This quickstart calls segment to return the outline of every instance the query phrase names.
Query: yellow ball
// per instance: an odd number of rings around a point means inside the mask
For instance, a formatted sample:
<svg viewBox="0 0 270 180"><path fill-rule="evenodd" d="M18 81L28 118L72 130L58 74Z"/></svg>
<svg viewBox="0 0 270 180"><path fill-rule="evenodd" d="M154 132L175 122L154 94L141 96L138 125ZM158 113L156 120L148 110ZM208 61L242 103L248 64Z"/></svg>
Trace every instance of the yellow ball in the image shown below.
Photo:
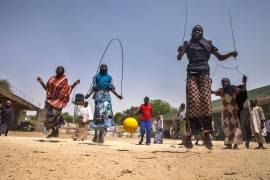
<svg viewBox="0 0 270 180"><path fill-rule="evenodd" d="M125 131L126 130L128 132L133 133L137 130L138 124L137 120L135 118L129 117L125 119L123 123L123 127Z"/></svg>

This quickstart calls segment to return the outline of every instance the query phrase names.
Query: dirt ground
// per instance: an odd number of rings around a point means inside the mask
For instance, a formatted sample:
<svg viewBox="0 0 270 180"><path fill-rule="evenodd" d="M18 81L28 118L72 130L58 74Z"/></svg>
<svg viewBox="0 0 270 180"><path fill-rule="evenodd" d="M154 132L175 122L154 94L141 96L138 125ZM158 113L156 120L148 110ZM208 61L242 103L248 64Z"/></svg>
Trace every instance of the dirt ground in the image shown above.
<svg viewBox="0 0 270 180"><path fill-rule="evenodd" d="M210 151L202 146L195 146L191 151L177 145L180 141L170 140L165 140L164 144L160 145L152 144L150 146L142 145L137 145L138 138L116 138L106 137L105 145L97 145L90 142L90 140L84 141L73 141L66 135L61 135L61 138L55 139L45 139L41 133L32 133L10 132L10 136L6 137L0 136L0 180L22 179L45 180L52 179L109 179L145 179L149 180L184 179L211 179L215 180L220 179L270 179L270 145L265 146L269 149L263 150L255 150L256 144L253 142L248 150L241 146L239 150L227 150L223 149L223 142L214 142L215 148Z"/></svg>

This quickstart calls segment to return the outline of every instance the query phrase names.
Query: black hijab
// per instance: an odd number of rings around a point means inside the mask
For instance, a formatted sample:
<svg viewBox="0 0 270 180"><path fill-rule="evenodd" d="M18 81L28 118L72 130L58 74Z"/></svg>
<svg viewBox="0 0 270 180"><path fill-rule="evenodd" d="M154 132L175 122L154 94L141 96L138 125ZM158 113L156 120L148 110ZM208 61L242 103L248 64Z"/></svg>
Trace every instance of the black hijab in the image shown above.
<svg viewBox="0 0 270 180"><path fill-rule="evenodd" d="M230 95L233 95L233 93L235 86L231 85L231 83L229 79L227 78L223 78L221 82L224 93L226 93ZM226 82L227 80L227 84L225 84Z"/></svg>

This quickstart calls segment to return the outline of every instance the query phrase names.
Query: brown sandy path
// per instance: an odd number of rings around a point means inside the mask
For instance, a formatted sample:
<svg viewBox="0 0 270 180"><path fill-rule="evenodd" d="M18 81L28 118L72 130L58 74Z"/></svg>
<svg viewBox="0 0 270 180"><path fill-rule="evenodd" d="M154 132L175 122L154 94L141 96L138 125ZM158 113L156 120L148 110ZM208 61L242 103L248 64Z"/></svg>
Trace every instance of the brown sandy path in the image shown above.
<svg viewBox="0 0 270 180"><path fill-rule="evenodd" d="M142 145L137 145L137 139L119 138L108 138L104 145L96 145L87 141L74 141L62 138L56 139L47 139L42 137L38 137L39 133L18 133L27 137L19 137L17 133L11 133L11 136L6 137L0 136L0 179L6 180L13 179L31 179L35 180L52 179L151 179L189 179L258 179L270 179L270 145L266 145L267 150L262 150L246 149L242 146L239 150L223 150L223 142L214 142L215 146L215 150L209 151L201 146L191 150L187 150L178 146L179 141L165 140L165 143L161 145L151 144L150 146ZM256 147L256 144L252 143L252 148Z"/></svg>

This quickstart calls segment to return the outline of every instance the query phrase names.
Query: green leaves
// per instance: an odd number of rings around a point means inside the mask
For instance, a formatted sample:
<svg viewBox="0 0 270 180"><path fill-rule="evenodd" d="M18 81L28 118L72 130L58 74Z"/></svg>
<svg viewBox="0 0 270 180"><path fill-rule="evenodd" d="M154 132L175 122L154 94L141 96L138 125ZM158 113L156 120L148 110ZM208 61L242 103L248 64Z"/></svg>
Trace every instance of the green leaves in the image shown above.
<svg viewBox="0 0 270 180"><path fill-rule="evenodd" d="M173 109L173 107L167 102L162 100L156 99L158 100L151 100L151 102L153 109L153 114L156 119L159 115L164 115L171 112Z"/></svg>
<svg viewBox="0 0 270 180"><path fill-rule="evenodd" d="M5 90L11 91L11 87L9 82L7 81L9 80L0 80L0 88L7 89Z"/></svg>
<svg viewBox="0 0 270 180"><path fill-rule="evenodd" d="M72 123L73 121L73 116L69 115L69 113L67 112L63 113L62 114L63 119L64 117L65 122Z"/></svg>

